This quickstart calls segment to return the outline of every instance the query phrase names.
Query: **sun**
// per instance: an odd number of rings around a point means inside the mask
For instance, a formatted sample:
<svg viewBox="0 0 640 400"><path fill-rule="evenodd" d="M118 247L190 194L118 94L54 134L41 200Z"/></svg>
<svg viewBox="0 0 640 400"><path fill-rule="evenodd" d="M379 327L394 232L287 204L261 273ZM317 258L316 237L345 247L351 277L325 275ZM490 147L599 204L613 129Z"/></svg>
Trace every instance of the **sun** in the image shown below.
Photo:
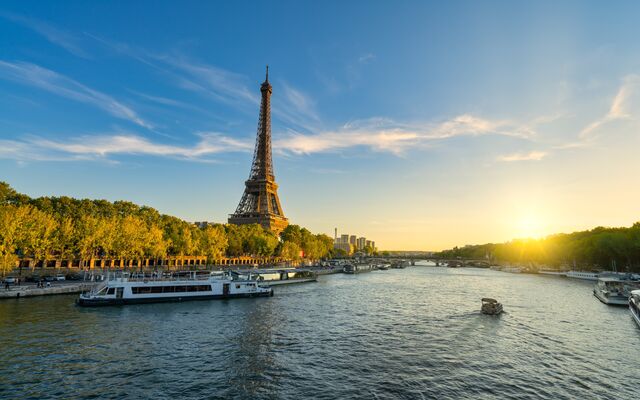
<svg viewBox="0 0 640 400"><path fill-rule="evenodd" d="M516 233L519 238L539 238L545 234L545 226L543 218L539 215L534 213L527 213L520 216L516 221Z"/></svg>

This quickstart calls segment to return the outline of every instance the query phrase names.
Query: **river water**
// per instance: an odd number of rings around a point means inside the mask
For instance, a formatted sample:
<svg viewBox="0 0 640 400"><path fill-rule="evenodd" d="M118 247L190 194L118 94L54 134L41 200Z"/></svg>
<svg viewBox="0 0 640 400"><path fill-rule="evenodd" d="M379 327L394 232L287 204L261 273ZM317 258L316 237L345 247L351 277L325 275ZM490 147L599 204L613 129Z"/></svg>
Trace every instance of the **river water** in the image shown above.
<svg viewBox="0 0 640 400"><path fill-rule="evenodd" d="M603 305L591 294L592 283L553 277L514 274L478 269L453 269L418 266L400 270L378 271L357 275L333 275L321 277L317 283L277 287L274 298L265 298L140 305L91 309L74 307L75 296L58 296L0 301L0 399L91 398L200 399L204 398L325 399L463 399L640 399L640 333L626 309ZM500 317L479 314L481 297L495 297L503 302L506 311Z"/></svg>

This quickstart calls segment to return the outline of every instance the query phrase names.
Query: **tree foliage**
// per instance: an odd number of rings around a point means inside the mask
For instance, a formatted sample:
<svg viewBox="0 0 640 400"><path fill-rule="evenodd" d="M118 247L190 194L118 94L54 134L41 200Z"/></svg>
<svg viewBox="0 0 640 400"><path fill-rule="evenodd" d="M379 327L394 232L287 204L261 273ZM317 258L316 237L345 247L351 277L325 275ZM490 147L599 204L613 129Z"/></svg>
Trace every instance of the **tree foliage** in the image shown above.
<svg viewBox="0 0 640 400"><path fill-rule="evenodd" d="M440 257L450 259L456 258L479 259L487 259L506 262L545 265L551 267L570 267L574 265L589 269L609 269L613 263L621 270L627 269L631 271L640 271L640 221L627 228L612 228L598 227L594 229L566 234L557 234L538 239L519 239L504 243L467 246L460 248L456 247L436 254Z"/></svg>
<svg viewBox="0 0 640 400"><path fill-rule="evenodd" d="M258 225L207 224L201 227L172 216L160 214L157 210L125 201L110 202L105 200L74 199L69 197L43 197L33 199L17 192L4 182L0 182L0 272L10 270L20 257L32 258L38 261L50 259L74 259L111 258L121 259L162 258L168 256L187 256L201 255L213 260L226 256L230 257L247 255L265 257L278 255L297 260L302 249L306 258L315 259L327 256L333 248L333 241L327 235L316 235L296 225L291 225L285 229L280 238Z"/></svg>

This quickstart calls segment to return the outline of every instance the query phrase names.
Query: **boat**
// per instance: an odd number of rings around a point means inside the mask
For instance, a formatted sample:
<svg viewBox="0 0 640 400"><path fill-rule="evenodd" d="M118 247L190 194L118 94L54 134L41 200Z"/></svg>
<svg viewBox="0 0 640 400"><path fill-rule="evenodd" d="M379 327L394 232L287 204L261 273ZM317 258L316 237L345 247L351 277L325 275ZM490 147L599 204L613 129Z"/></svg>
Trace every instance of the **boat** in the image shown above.
<svg viewBox="0 0 640 400"><path fill-rule="evenodd" d="M290 268L288 269L268 269L244 271L233 271L232 275L236 278L243 280L254 280L258 282L259 286L263 287L289 284L313 282L317 282L317 273L306 269L300 269Z"/></svg>
<svg viewBox="0 0 640 400"><path fill-rule="evenodd" d="M542 269L537 272L540 274L546 275L561 276L565 276L566 278L567 273L568 272L555 270L546 269Z"/></svg>
<svg viewBox="0 0 640 400"><path fill-rule="evenodd" d="M508 267L504 267L502 270L503 272L516 273L521 273L522 271L523 270L519 267L515 267L509 266Z"/></svg>
<svg viewBox="0 0 640 400"><path fill-rule="evenodd" d="M482 298L481 301L482 301L481 312L488 315L497 315L503 312L503 307L501 303L494 299L490 298Z"/></svg>
<svg viewBox="0 0 640 400"><path fill-rule="evenodd" d="M379 270L388 270L390 266L390 264L379 264L378 267Z"/></svg>
<svg viewBox="0 0 640 400"><path fill-rule="evenodd" d="M343 268L343 272L347 274L355 274L372 271L374 269L373 265L367 264L346 264Z"/></svg>
<svg viewBox="0 0 640 400"><path fill-rule="evenodd" d="M246 297L260 297L273 296L273 289L259 286L255 280L236 280L229 274L224 273L220 274L212 273L205 275L199 275L195 272L191 272L186 276L131 276L125 273L108 278L90 291L81 294L75 303L80 306L102 306L196 300L237 298Z"/></svg>
<svg viewBox="0 0 640 400"><path fill-rule="evenodd" d="M628 302L629 308L633 318L638 326L640 327L640 290L632 290Z"/></svg>
<svg viewBox="0 0 640 400"><path fill-rule="evenodd" d="M597 281L599 277L599 273L595 272L583 271L579 271L571 270L566 273L566 276L569 278Z"/></svg>
<svg viewBox="0 0 640 400"><path fill-rule="evenodd" d="M612 277L604 277L599 279L593 290L593 294L603 303L609 305L619 305L624 306L628 304L628 300L633 290L640 289L640 281L622 278Z"/></svg>

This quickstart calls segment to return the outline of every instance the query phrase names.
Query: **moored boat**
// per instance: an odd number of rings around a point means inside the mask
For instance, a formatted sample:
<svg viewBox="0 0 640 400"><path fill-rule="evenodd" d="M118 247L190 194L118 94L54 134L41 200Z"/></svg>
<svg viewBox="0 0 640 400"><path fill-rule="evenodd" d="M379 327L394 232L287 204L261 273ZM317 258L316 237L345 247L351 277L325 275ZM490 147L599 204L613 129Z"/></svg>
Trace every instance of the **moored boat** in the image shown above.
<svg viewBox="0 0 640 400"><path fill-rule="evenodd" d="M507 266L502 269L503 272L516 273L521 273L522 271L523 270L519 267Z"/></svg>
<svg viewBox="0 0 640 400"><path fill-rule="evenodd" d="M343 272L347 274L355 274L373 271L374 269L373 265L369 264L346 264L343 268Z"/></svg>
<svg viewBox="0 0 640 400"><path fill-rule="evenodd" d="M628 301L629 309L636 323L640 328L640 290L633 290L630 296Z"/></svg>
<svg viewBox="0 0 640 400"><path fill-rule="evenodd" d="M579 271L571 270L566 273L566 276L569 278L587 280L597 281L599 277L599 273L595 272L585 271Z"/></svg>
<svg viewBox="0 0 640 400"><path fill-rule="evenodd" d="M555 270L545 269L541 269L537 272L540 274L547 275L559 276L563 276L566 277L567 273L568 272Z"/></svg>
<svg viewBox="0 0 640 400"><path fill-rule="evenodd" d="M317 282L317 273L306 269L287 268L283 269L266 269L243 271L241 270L232 272L233 276L243 280L256 280L261 287L289 284L313 282Z"/></svg>
<svg viewBox="0 0 640 400"><path fill-rule="evenodd" d="M624 306L628 304L628 301L632 291L640 288L640 281L614 277L604 277L599 279L593 290L594 296L606 305L619 305Z"/></svg>
<svg viewBox="0 0 640 400"><path fill-rule="evenodd" d="M209 274L205 276L199 276L194 272L185 277L131 277L126 274L110 278L90 291L80 295L76 303L80 306L99 306L180 301L214 299L222 299L246 297L261 297L273 295L273 289L260 287L255 280L236 280L227 274Z"/></svg>

